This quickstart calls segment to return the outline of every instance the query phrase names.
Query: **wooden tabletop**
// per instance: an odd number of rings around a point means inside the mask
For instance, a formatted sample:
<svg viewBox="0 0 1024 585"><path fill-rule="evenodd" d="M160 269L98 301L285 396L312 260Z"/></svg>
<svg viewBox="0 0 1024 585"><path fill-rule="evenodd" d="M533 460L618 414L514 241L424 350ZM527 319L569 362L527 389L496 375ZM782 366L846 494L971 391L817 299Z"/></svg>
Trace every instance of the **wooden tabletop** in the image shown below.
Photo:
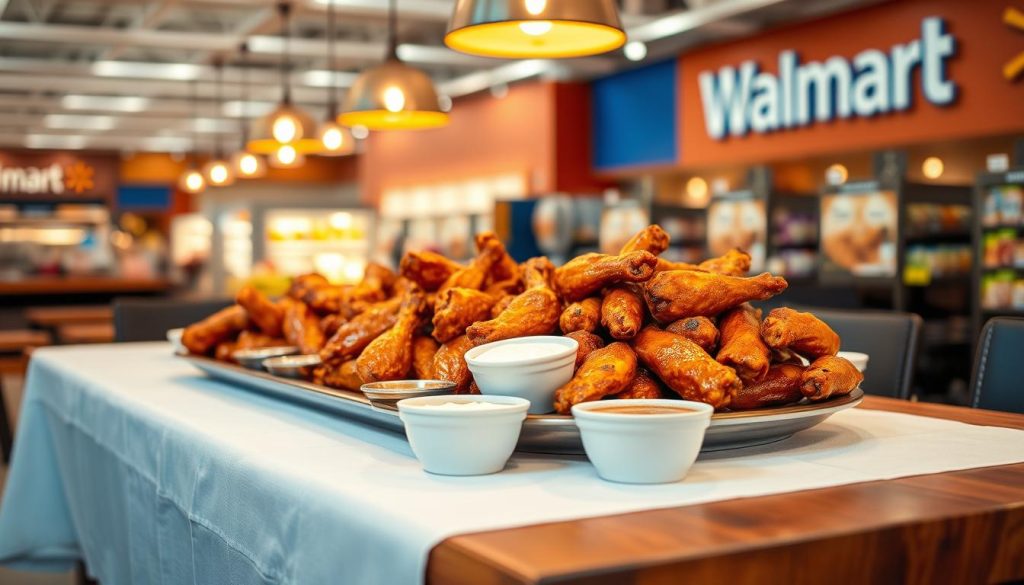
<svg viewBox="0 0 1024 585"><path fill-rule="evenodd" d="M113 318L113 311L110 305L94 305L92 306L67 306L45 307L33 307L25 310L25 317L30 323L44 327L51 327L63 325L74 324L104 322L110 322Z"/></svg>
<svg viewBox="0 0 1024 585"><path fill-rule="evenodd" d="M790 493L462 535L446 539L431 551L427 572L428 584L502 585L536 583L612 584L795 583L991 583L1024 579L1024 463ZM1024 416L868 396L860 407L957 420L974 424L1024 429Z"/></svg>
<svg viewBox="0 0 1024 585"><path fill-rule="evenodd" d="M97 276L72 276L66 277L30 277L9 281L0 281L0 296L7 295L108 294L161 292L168 289L170 285L168 281L161 279L143 279Z"/></svg>

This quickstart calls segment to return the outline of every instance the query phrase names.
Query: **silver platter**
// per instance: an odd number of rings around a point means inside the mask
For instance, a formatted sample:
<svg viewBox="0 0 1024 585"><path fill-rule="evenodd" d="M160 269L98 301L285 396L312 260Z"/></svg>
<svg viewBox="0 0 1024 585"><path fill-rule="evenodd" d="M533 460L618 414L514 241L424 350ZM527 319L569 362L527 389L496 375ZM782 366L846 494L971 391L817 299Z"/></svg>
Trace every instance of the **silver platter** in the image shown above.
<svg viewBox="0 0 1024 585"><path fill-rule="evenodd" d="M310 405L360 422L403 433L404 428L396 409L374 404L360 392L335 389L301 380L284 378L203 357L187 355L182 357L212 378L232 383L281 398ZM819 424L836 412L857 406L863 398L863 391L857 387L851 394L817 403L807 403L748 411L715 413L706 433L702 451L712 451L732 449L776 442ZM556 415L529 415L524 424L517 449L524 452L561 454L584 454L579 432L571 416Z"/></svg>

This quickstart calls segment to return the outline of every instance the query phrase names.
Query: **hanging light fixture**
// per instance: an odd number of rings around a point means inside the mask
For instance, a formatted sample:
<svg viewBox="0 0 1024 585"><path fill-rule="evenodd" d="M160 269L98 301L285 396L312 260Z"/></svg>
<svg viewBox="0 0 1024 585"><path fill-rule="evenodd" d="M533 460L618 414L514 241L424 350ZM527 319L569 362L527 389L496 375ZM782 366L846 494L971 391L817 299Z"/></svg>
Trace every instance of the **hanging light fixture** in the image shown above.
<svg viewBox="0 0 1024 585"><path fill-rule="evenodd" d="M238 151L232 156L231 165L237 178L260 178L266 174L266 163L262 156L248 152L245 148L248 141L250 117L249 112L249 80L248 47L246 43L242 43L240 50L242 58L242 73L240 125L241 145Z"/></svg>
<svg viewBox="0 0 1024 585"><path fill-rule="evenodd" d="M260 121L256 128L255 137L247 143L247 150L253 153L269 154L275 152L281 145L288 144L300 152L314 152L320 149L320 141L314 136L315 125L309 115L292 104L290 75L290 16L291 6L290 2L281 2L278 6L283 28L283 48L281 66L282 100L276 109Z"/></svg>
<svg viewBox="0 0 1024 585"><path fill-rule="evenodd" d="M269 156L270 165L276 168L296 168L301 166L305 163L305 158L304 154L300 152L291 144L283 144Z"/></svg>
<svg viewBox="0 0 1024 585"><path fill-rule="evenodd" d="M319 128L318 135L322 148L318 154L325 156L339 156L354 153L355 140L349 130L336 122L338 108L335 59L334 43L335 35L335 13L333 0L328 5L327 48L327 59L331 80L329 86L329 99L326 118Z"/></svg>
<svg viewBox="0 0 1024 585"><path fill-rule="evenodd" d="M197 108L196 82L194 79L190 84L191 92L190 98L191 100L192 120L191 118L192 130L192 146L189 156L189 162L188 167L179 180L179 188L184 191L191 194L198 194L204 191L206 187L206 181L202 173L198 170L196 161L197 155L198 135L196 130Z"/></svg>
<svg viewBox="0 0 1024 585"><path fill-rule="evenodd" d="M430 78L424 72L404 64L397 58L396 23L396 0L391 0L389 8L388 39L388 57L384 63L368 70L359 76L348 93L344 110L336 121L346 126L362 126L372 130L403 129L424 129L442 126L448 123L448 114L441 110L437 93Z"/></svg>
<svg viewBox="0 0 1024 585"><path fill-rule="evenodd" d="M221 134L217 133L214 157L203 167L203 174L209 185L219 187L228 186L234 183L235 175L229 162L223 155ZM223 62L218 58L215 63L216 81L216 107L219 113L223 100Z"/></svg>
<svg viewBox="0 0 1024 585"><path fill-rule="evenodd" d="M504 58L564 58L594 55L618 49L625 44L626 36L619 18L615 0L458 0L444 39L446 45L454 50L473 55Z"/></svg>

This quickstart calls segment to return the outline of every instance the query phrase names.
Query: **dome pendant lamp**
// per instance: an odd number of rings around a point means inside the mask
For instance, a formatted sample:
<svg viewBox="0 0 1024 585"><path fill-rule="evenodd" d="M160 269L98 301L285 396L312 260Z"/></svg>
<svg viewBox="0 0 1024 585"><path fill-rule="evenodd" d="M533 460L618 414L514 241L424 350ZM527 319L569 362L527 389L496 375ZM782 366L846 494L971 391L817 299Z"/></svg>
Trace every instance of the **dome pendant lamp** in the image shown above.
<svg viewBox="0 0 1024 585"><path fill-rule="evenodd" d="M190 87L190 92L192 116L191 120L192 128L192 146L189 156L189 166L179 179L178 185L181 190L190 194L198 194L203 192L207 188L206 180L202 172L198 170L196 163L197 156L198 136L196 129L197 98L196 91L196 81L192 80Z"/></svg>
<svg viewBox="0 0 1024 585"><path fill-rule="evenodd" d="M315 125L309 115L292 104L290 78L290 2L281 2L278 6L283 26L283 50L281 66L282 100L276 109L260 121L256 129L255 137L247 143L248 152L263 154L270 154L286 143L299 152L317 152L320 148L320 142L315 136Z"/></svg>
<svg viewBox="0 0 1024 585"><path fill-rule="evenodd" d="M625 44L626 38L614 0L458 0L443 41L448 47L457 51L478 56L521 59L582 57L604 53L620 48Z"/></svg>
<svg viewBox="0 0 1024 585"><path fill-rule="evenodd" d="M248 46L244 42L240 47L240 53L242 57L242 72L243 76L241 88L241 100L240 125L241 145L239 150L232 156L231 165L237 178L246 179L263 177L266 173L266 163L263 157L244 150L248 142L250 117L248 116L249 110L249 91Z"/></svg>
<svg viewBox="0 0 1024 585"><path fill-rule="evenodd" d="M364 72L359 76L348 93L343 112L336 121L346 126L362 126L371 130L428 129L448 124L448 114L441 110L437 93L431 80L425 73L401 62L397 57L396 24L396 0L391 0L389 10L389 24L388 57L384 63Z"/></svg>
<svg viewBox="0 0 1024 585"><path fill-rule="evenodd" d="M329 87L329 99L326 118L319 128L318 135L322 149L318 154L322 156L341 156L351 154L355 151L355 140L348 128L340 125L336 120L338 110L337 87L334 80L336 69L334 45L335 35L335 13L333 0L328 3L327 48L327 57L328 69L332 77Z"/></svg>
<svg viewBox="0 0 1024 585"><path fill-rule="evenodd" d="M223 155L221 134L217 134L214 158L204 166L203 173L209 185L219 187L228 186L234 183L235 175L232 166ZM223 102L223 61L217 60L215 64L216 78L216 106L219 112Z"/></svg>

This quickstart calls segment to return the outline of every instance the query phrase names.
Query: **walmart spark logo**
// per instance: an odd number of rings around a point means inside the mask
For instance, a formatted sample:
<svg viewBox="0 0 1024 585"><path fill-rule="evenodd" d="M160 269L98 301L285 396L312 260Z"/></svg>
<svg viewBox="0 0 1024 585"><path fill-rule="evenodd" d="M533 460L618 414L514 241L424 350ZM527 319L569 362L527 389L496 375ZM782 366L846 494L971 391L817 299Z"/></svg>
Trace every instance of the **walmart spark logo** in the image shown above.
<svg viewBox="0 0 1024 585"><path fill-rule="evenodd" d="M1003 70L1003 74L1006 79L1012 81L1017 79L1024 71L1024 52L1021 52L1004 66ZM1024 32L1024 12L1014 8L1010 7L1005 10L1003 17L1004 23L1011 27Z"/></svg>
<svg viewBox="0 0 1024 585"><path fill-rule="evenodd" d="M81 161L77 161L72 165L65 168L65 182L66 188L73 191L78 195L93 188L94 184L93 178L94 174L94 169Z"/></svg>

